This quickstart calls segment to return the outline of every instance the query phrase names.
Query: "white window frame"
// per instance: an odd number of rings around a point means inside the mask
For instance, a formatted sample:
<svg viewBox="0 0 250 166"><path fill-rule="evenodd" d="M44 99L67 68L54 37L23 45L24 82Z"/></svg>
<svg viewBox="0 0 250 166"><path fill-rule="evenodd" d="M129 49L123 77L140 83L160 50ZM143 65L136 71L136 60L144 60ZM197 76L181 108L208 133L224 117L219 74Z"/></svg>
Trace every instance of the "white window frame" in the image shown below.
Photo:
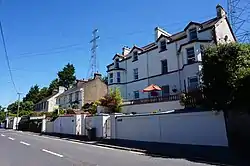
<svg viewBox="0 0 250 166"><path fill-rule="evenodd" d="M138 80L139 78L138 68L134 68L136 69L133 69L134 80Z"/></svg>
<svg viewBox="0 0 250 166"><path fill-rule="evenodd" d="M189 30L189 37L190 41L195 40L198 38L197 29L198 28L193 28ZM192 37L191 33L192 34L196 34L195 37Z"/></svg>
<svg viewBox="0 0 250 166"><path fill-rule="evenodd" d="M192 89L190 90L195 89L199 86L199 80L198 76L191 76L193 77L188 77L188 89ZM191 83L192 78L193 79L197 79L197 87L194 87L190 85L195 83Z"/></svg>
<svg viewBox="0 0 250 166"><path fill-rule="evenodd" d="M160 43L160 51L165 51L167 48L167 44L166 40L161 40ZM164 44L163 45L163 43L164 43Z"/></svg>
<svg viewBox="0 0 250 166"><path fill-rule="evenodd" d="M168 72L168 61L169 60L165 59L161 61L161 71L162 69L161 73L163 74L167 74ZM167 67L167 71L165 73L163 69L164 69L163 66L163 62L166 61L167 64L166 69Z"/></svg>
<svg viewBox="0 0 250 166"><path fill-rule="evenodd" d="M138 90L136 91L134 91L134 99L139 99L140 98L140 94Z"/></svg>
<svg viewBox="0 0 250 166"><path fill-rule="evenodd" d="M121 73L119 72L117 72L117 83L120 83L121 81Z"/></svg>
<svg viewBox="0 0 250 166"><path fill-rule="evenodd" d="M195 54L195 50L194 46L192 47L190 47L186 48L187 62L187 64L191 64L195 62L196 61ZM193 50L193 54L189 54L189 51L187 51L192 49ZM190 59L192 62L189 62Z"/></svg>
<svg viewBox="0 0 250 166"><path fill-rule="evenodd" d="M113 77L114 77L113 73L109 73L109 83L112 84L113 82ZM112 76L112 77L111 78L111 76Z"/></svg>
<svg viewBox="0 0 250 166"><path fill-rule="evenodd" d="M138 59L138 51L134 51L133 54L133 61L137 61Z"/></svg>
<svg viewBox="0 0 250 166"><path fill-rule="evenodd" d="M162 90L162 95L163 97L171 95L170 94L170 86L168 85L163 85L165 86L161 86ZM168 94L164 93L164 89L166 89L163 87L168 87Z"/></svg>

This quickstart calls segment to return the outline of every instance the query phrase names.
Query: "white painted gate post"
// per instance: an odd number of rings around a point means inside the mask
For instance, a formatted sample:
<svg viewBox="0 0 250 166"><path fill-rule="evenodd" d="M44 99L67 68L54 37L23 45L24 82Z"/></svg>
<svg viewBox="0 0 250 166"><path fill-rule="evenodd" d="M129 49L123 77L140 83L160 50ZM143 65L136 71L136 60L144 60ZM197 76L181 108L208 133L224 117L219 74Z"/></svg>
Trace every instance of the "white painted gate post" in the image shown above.
<svg viewBox="0 0 250 166"><path fill-rule="evenodd" d="M42 121L42 127L41 132L43 132L41 133L46 132L46 115L44 113Z"/></svg>

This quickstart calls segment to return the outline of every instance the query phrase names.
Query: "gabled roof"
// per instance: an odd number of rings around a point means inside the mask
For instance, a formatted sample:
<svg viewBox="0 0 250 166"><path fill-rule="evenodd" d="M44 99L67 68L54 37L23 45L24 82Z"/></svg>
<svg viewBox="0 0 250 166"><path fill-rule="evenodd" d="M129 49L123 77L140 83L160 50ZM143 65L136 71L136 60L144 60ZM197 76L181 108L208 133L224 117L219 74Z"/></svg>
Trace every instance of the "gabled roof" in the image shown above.
<svg viewBox="0 0 250 166"><path fill-rule="evenodd" d="M139 49L137 50L143 51L143 49L135 45L136 46L132 46L134 47L130 50L129 54L135 50L133 49Z"/></svg>
<svg viewBox="0 0 250 166"><path fill-rule="evenodd" d="M198 31L200 32L208 29L213 27L213 26L221 19L216 17L214 18L213 18L204 22L200 23L197 23L200 25L201 29ZM174 41L179 40L186 37L187 36L185 31L180 31L182 32L179 32L170 36L171 40L170 43Z"/></svg>
<svg viewBox="0 0 250 166"><path fill-rule="evenodd" d="M115 55L112 60L113 60L117 57L124 58L124 56L117 53L116 55L115 53Z"/></svg>
<svg viewBox="0 0 250 166"><path fill-rule="evenodd" d="M161 34L156 41L157 43L161 38L165 38L170 39L170 37L163 34Z"/></svg>
<svg viewBox="0 0 250 166"><path fill-rule="evenodd" d="M45 98L44 98L35 104L38 104L46 101L58 94L59 93L54 93L56 94L53 94Z"/></svg>
<svg viewBox="0 0 250 166"><path fill-rule="evenodd" d="M189 23L184 29L185 32L189 27L189 26L194 25L201 26L201 24L196 22L191 21L190 23L189 21Z"/></svg>

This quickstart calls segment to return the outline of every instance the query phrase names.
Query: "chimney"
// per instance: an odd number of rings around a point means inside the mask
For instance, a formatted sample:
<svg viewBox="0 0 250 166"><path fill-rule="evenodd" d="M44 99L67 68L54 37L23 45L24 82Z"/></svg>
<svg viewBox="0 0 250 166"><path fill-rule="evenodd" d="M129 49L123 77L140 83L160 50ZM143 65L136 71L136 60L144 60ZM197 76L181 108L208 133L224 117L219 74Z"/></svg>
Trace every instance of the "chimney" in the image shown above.
<svg viewBox="0 0 250 166"><path fill-rule="evenodd" d="M94 73L94 79L101 78L101 74L99 73Z"/></svg>
<svg viewBox="0 0 250 166"><path fill-rule="evenodd" d="M226 16L226 13L222 6L218 4L216 7L217 14L217 18L221 18Z"/></svg>
<svg viewBox="0 0 250 166"><path fill-rule="evenodd" d="M122 48L122 55L124 55L124 56L128 54L131 50L129 47L125 46Z"/></svg>
<svg viewBox="0 0 250 166"><path fill-rule="evenodd" d="M61 86L59 86L58 91L58 93L63 93L65 91L65 87Z"/></svg>
<svg viewBox="0 0 250 166"><path fill-rule="evenodd" d="M162 34L166 36L171 36L171 34L170 34L164 30L158 27L156 27L155 30L155 40L157 40L161 35Z"/></svg>

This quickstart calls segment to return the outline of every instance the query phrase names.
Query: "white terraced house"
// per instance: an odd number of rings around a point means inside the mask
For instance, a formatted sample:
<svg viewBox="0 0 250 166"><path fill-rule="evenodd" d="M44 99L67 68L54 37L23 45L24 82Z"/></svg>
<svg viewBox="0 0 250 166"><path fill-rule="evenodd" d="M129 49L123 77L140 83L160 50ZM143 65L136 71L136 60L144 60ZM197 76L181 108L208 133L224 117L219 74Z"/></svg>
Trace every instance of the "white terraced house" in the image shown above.
<svg viewBox="0 0 250 166"><path fill-rule="evenodd" d="M182 92L186 92L197 87L200 81L199 74L201 70L202 53L202 49L211 45L215 45L221 43L236 42L236 39L234 35L225 11L219 4L216 8L217 13L216 17L201 23L195 22L190 22L182 31L172 35L159 28L155 28L155 41L143 47L133 46L131 49L127 47L123 48L122 54L116 54L113 58L113 62L107 66L108 80L108 88L111 89L116 87L120 89L123 99L128 100L133 100L147 98L151 96L152 94L141 92L144 88L152 84L159 85L162 89L158 94L153 94L153 96L165 96L174 95Z"/></svg>

